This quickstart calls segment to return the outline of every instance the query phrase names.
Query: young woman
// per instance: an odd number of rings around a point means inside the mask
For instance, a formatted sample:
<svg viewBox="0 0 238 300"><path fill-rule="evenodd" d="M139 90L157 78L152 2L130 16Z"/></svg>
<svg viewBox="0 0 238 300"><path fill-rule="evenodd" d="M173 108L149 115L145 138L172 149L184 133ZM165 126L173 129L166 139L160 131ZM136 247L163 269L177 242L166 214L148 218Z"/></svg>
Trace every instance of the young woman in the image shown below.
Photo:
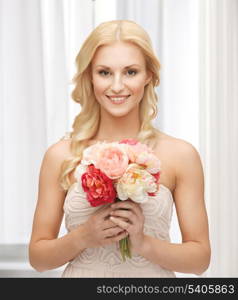
<svg viewBox="0 0 238 300"><path fill-rule="evenodd" d="M62 139L48 148L44 156L40 172L38 200L35 213L31 238L29 246L29 256L31 265L40 272L56 268L67 264L62 276L67 277L174 277L176 272L202 274L208 267L210 260L210 249L207 216L204 201L204 182L202 166L198 152L190 143L168 135L153 127L151 122L157 116L157 97L154 89L159 83L159 61L153 51L150 38L143 28L134 22L125 20L103 22L91 33L84 43L76 59L77 71L74 79L75 87L71 97L81 105L81 111L75 119L69 136ZM83 150L91 145L102 141L106 142L119 141L123 139L135 139L150 146L161 162L160 188L156 197L144 204L139 204L129 200L117 202L113 205L103 205L95 208L89 205L84 195L76 188L75 169L80 164ZM175 205L182 237L181 243L171 243L169 233L173 204ZM127 236L130 238L132 257L123 262L118 248L119 241ZM60 237L58 235L64 213L68 233Z"/></svg>

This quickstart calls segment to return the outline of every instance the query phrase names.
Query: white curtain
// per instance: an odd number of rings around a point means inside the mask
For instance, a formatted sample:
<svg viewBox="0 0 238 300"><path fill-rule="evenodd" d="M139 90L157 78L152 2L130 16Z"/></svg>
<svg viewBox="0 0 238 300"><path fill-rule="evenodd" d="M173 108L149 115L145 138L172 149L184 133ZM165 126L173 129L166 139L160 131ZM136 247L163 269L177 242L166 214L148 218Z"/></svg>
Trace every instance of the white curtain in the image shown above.
<svg viewBox="0 0 238 300"><path fill-rule="evenodd" d="M208 276L219 277L238 277L238 220L237 216L238 208L238 178L237 174L238 166L238 120L237 116L238 112L238 0L203 0L199 2L201 11L199 23L200 49L200 72L199 76L200 80L200 132L201 150L205 168L206 178L206 197L208 201L208 208L212 249L212 256L211 265L207 273Z"/></svg>
<svg viewBox="0 0 238 300"><path fill-rule="evenodd" d="M28 243L30 234L33 214L36 202L39 171L43 155L49 145L55 143L71 126L73 116L79 112L79 106L74 105L70 98L71 84L74 68L74 60L81 43L93 28L92 19L92 1L36 0L0 0L0 18L1 24L0 39L1 43L0 62L1 67L0 78L0 89L1 109L0 113L1 127L1 144L0 197L1 201L0 218L0 243Z"/></svg>

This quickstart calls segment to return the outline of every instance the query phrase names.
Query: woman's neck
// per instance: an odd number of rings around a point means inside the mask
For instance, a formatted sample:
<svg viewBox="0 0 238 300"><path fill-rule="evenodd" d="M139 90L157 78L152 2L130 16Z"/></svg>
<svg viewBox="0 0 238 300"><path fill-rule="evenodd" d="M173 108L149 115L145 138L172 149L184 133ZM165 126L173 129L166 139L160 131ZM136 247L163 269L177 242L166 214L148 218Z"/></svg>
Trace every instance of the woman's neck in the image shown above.
<svg viewBox="0 0 238 300"><path fill-rule="evenodd" d="M136 138L140 130L140 125L139 118L133 117L132 116L114 117L106 115L102 115L104 116L101 116L101 120L97 134L93 137L94 140L101 141L116 141L124 139L130 139L128 138L135 139Z"/></svg>

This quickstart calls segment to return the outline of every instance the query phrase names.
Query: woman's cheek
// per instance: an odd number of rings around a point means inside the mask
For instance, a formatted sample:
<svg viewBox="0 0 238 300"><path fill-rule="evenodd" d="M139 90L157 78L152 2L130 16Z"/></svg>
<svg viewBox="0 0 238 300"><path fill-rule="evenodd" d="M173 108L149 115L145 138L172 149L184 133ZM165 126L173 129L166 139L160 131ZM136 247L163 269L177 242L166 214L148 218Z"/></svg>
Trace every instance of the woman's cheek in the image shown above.
<svg viewBox="0 0 238 300"><path fill-rule="evenodd" d="M107 83L106 82L101 80L98 80L94 82L93 86L94 94L99 96L99 97L103 94L105 94L105 91L107 87Z"/></svg>

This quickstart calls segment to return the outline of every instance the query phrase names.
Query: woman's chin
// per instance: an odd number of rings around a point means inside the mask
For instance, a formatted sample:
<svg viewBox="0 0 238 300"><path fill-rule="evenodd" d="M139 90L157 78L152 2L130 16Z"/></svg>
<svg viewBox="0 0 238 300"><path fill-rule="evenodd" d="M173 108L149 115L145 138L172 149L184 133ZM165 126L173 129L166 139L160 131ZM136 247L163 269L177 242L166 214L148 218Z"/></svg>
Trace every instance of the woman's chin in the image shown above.
<svg viewBox="0 0 238 300"><path fill-rule="evenodd" d="M134 115L135 110L139 109L140 108L136 106L134 107L130 107L126 106L128 107L121 107L111 108L110 106L110 109L107 107L108 108L102 107L103 112L102 110L103 115L104 113L113 117L118 118L125 117L132 114Z"/></svg>
<svg viewBox="0 0 238 300"><path fill-rule="evenodd" d="M108 111L108 114L111 115L111 116L116 118L120 118L128 116L128 115L130 112L131 111L118 112L114 112Z"/></svg>

